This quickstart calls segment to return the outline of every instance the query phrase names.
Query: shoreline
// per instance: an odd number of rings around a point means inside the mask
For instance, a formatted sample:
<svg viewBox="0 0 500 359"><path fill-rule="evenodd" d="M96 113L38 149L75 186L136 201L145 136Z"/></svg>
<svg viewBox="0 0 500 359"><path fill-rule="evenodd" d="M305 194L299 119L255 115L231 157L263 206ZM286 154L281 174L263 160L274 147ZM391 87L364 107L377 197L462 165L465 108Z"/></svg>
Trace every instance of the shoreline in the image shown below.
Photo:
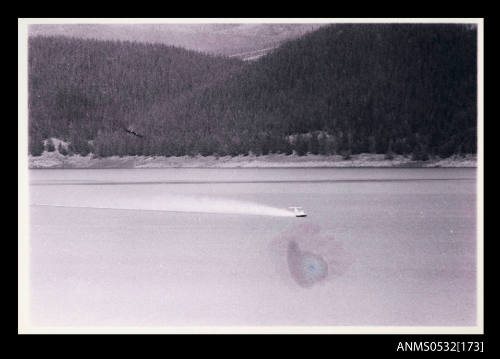
<svg viewBox="0 0 500 359"><path fill-rule="evenodd" d="M91 155L83 156L78 155L64 156L56 152L45 152L40 156L29 156L29 169L117 169L124 168L128 169L139 168L477 168L477 156L472 154L460 156L456 155L443 159L435 156L426 161L414 161L402 155L395 155L392 160L385 159L385 154L359 154L353 155L347 160L338 155L313 155L309 154L304 156L277 154L273 154L257 156L253 155L225 156L221 157L211 156L188 156L174 157L152 156L115 156L103 158L95 158Z"/></svg>

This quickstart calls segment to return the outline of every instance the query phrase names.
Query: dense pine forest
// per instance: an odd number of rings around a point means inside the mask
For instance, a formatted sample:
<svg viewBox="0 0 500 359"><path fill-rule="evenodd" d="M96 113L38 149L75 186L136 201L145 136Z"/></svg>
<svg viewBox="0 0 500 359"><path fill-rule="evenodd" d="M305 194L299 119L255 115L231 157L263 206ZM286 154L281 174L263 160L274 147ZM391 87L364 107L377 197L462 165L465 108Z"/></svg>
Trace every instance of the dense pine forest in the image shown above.
<svg viewBox="0 0 500 359"><path fill-rule="evenodd" d="M283 153L341 154L346 157L358 153L408 154L421 161L434 154L445 158L455 153L476 153L476 29L470 26L446 24L338 24L321 28L298 39L287 42L267 55L252 62L200 53L170 46L127 42L86 40L61 37L33 37L29 39L29 142L31 154L38 155L44 150L43 139L54 137L70 142L69 154L120 155L225 155Z"/></svg>

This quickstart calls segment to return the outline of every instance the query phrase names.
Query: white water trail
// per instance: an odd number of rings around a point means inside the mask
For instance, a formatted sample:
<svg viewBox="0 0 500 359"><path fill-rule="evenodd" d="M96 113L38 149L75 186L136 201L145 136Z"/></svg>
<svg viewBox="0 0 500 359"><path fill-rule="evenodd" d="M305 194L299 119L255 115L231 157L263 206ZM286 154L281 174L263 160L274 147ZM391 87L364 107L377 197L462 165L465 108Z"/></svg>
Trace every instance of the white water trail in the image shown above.
<svg viewBox="0 0 500 359"><path fill-rule="evenodd" d="M208 197L171 195L163 195L147 198L139 197L116 197L110 198L89 196L91 197L79 198L77 202L69 198L67 199L58 198L57 200L44 201L43 203L32 203L32 205L87 208L108 209L137 210L163 211L172 212L231 214L291 217L295 216L292 212L286 209L252 202L229 199Z"/></svg>

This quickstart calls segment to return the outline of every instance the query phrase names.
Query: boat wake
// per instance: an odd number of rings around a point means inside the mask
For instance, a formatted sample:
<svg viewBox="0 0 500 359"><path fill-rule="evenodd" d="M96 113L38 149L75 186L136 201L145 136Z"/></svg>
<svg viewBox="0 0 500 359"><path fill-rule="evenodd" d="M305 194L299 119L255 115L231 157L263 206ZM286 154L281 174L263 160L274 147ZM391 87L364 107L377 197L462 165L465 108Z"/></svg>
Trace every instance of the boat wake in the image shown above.
<svg viewBox="0 0 500 359"><path fill-rule="evenodd" d="M158 196L151 198L91 198L79 199L78 203L75 203L70 200L61 200L42 203L31 203L35 206L67 207L78 208L112 209L125 210L137 210L156 211L175 212L198 213L231 214L268 216L287 217L295 217L294 213L286 209L271 206L252 202L219 198L169 195L167 196Z"/></svg>

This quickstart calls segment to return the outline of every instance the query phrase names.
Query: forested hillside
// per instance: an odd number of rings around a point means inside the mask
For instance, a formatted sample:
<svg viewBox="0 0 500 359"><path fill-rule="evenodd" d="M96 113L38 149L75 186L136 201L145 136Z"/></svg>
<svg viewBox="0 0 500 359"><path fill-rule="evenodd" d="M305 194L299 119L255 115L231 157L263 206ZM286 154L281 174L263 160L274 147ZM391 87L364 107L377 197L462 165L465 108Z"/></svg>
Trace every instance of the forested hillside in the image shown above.
<svg viewBox="0 0 500 359"><path fill-rule="evenodd" d="M71 151L84 154L89 150L99 156L135 154L153 155L238 154L290 153L353 154L362 152L412 154L415 159L425 159L429 153L446 157L455 153L476 153L476 30L463 25L418 24L339 24L321 28L297 40L288 42L255 62L243 63L237 60L207 56L167 46L37 37L30 40L30 142L35 154L41 140L52 136L69 140L73 145ZM132 136L119 126L131 126L144 137ZM92 148L83 148L90 139Z"/></svg>
<svg viewBox="0 0 500 359"><path fill-rule="evenodd" d="M57 137L71 142L73 152L85 154L96 149L88 146L88 141L96 138L101 133L112 136L116 135L116 145L127 137L123 129L129 127L148 132L157 123L145 122L145 115L155 104L162 103L166 105L183 94L192 92L200 87L209 86L220 81L242 66L241 60L213 56L164 45L146 44L127 42L86 40L61 37L34 37L29 39L29 133L31 153L38 152L42 140L51 137Z"/></svg>

